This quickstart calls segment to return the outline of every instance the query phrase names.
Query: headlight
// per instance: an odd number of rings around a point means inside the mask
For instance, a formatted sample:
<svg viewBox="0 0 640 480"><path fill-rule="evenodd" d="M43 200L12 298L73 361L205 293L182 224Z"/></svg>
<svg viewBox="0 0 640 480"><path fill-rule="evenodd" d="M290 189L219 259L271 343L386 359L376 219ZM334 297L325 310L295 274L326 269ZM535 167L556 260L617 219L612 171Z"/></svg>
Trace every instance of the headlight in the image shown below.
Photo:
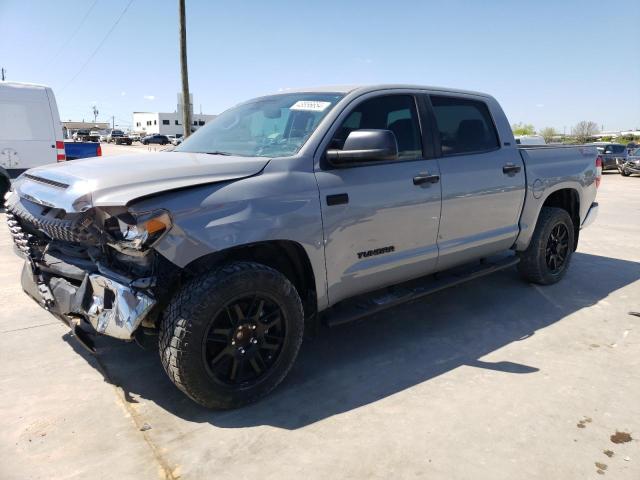
<svg viewBox="0 0 640 480"><path fill-rule="evenodd" d="M155 243L172 227L171 218L166 210L156 210L152 212L134 213L129 212L110 217L105 220L105 230L115 240L107 244L121 251L145 252Z"/></svg>

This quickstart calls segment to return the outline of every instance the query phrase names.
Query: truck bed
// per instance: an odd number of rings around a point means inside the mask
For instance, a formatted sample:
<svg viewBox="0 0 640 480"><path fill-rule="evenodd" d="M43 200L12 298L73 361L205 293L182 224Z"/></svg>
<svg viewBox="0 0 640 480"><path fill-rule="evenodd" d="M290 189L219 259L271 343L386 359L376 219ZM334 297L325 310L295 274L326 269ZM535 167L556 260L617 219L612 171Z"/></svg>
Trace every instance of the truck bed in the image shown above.
<svg viewBox="0 0 640 480"><path fill-rule="evenodd" d="M520 223L521 232L516 243L516 248L521 249L526 248L533 232L541 208L548 195L554 191L561 189L570 189L575 191L579 211L580 223L584 220L596 196L595 165L597 154L596 147L589 145L518 145L518 150L524 162L526 171L526 191L525 202Z"/></svg>
<svg viewBox="0 0 640 480"><path fill-rule="evenodd" d="M70 141L64 143L66 159L71 160L101 156L101 148L100 143L94 142L78 142Z"/></svg>

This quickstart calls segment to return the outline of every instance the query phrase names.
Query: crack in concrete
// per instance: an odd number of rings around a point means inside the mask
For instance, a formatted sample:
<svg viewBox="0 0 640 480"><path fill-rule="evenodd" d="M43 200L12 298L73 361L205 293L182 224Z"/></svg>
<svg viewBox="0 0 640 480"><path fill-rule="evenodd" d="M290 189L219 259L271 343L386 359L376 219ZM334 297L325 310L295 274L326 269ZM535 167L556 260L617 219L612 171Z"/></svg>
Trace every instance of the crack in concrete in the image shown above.
<svg viewBox="0 0 640 480"><path fill-rule="evenodd" d="M126 401L127 393L122 387L114 382L109 375L106 366L102 363L97 355L94 355L96 363L103 376L113 387L116 392L116 397L123 407L129 414L135 427L141 432L145 441L149 447L153 456L164 474L165 480L180 480L180 475L176 476L167 460L163 457L158 446L151 439L147 432L148 429L143 429L144 422L142 420L140 415L133 407L130 403Z"/></svg>
<svg viewBox="0 0 640 480"><path fill-rule="evenodd" d="M22 327L13 329L0 331L0 334L10 333L25 330L42 327L44 326L55 325L60 323L59 321L56 321L52 322L24 327Z"/></svg>

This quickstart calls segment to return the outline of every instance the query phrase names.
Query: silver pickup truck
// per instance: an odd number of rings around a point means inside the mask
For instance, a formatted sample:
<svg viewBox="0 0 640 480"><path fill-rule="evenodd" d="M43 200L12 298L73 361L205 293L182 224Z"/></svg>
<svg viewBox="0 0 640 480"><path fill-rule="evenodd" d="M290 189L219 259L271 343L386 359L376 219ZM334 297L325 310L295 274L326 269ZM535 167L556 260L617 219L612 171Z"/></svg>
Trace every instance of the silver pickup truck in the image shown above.
<svg viewBox="0 0 640 480"><path fill-rule="evenodd" d="M387 85L367 87L340 87L289 91L248 101L226 111L170 152L77 161L32 169L21 175L7 199L7 219L18 253L26 258L21 281L24 290L45 308L70 325L79 341L92 350L97 333L131 341L156 336L162 363L174 384L199 404L214 408L232 408L257 400L281 382L295 361L305 329L346 322L516 264L526 281L549 285L563 278L582 229L595 219L598 208L594 201L602 173L595 146L516 146L508 121L496 100L487 94L419 86Z"/></svg>

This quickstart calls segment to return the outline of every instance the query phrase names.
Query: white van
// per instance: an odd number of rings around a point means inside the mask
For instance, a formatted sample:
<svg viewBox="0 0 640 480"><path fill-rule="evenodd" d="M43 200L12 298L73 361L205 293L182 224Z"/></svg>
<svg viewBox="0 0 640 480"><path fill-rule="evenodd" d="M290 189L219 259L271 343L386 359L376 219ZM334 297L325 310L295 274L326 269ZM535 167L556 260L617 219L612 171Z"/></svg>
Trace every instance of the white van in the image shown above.
<svg viewBox="0 0 640 480"><path fill-rule="evenodd" d="M9 179L14 178L25 170L33 167L65 160L62 126L59 119L59 114L53 91L49 87L32 84L0 81L0 205L10 184Z"/></svg>
<svg viewBox="0 0 640 480"><path fill-rule="evenodd" d="M516 144L523 145L545 145L546 143L544 137L537 135L516 135L515 138Z"/></svg>

